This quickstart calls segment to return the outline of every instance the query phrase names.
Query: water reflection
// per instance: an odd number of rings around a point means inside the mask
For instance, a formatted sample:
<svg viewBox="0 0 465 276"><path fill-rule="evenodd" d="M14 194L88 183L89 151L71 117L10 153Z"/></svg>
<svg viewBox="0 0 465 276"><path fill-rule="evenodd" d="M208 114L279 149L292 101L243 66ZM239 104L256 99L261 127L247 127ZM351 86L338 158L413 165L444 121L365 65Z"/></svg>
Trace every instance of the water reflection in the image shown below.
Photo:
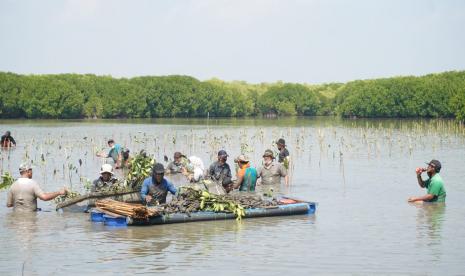
<svg viewBox="0 0 465 276"><path fill-rule="evenodd" d="M445 216L445 203L424 203L422 204L414 204L417 208L417 247L422 248L427 248L428 251L430 251L431 260L435 262L440 262L442 254L441 244L442 238L442 226Z"/></svg>
<svg viewBox="0 0 465 276"><path fill-rule="evenodd" d="M2 238L8 237L8 240L1 250L9 251L16 247L19 251L20 260L9 260L16 263L15 265L18 271L22 271L22 273L30 273L29 268L31 268L31 264L34 260L34 243L36 242L38 230L38 212L10 212L5 215L3 228L9 232Z"/></svg>

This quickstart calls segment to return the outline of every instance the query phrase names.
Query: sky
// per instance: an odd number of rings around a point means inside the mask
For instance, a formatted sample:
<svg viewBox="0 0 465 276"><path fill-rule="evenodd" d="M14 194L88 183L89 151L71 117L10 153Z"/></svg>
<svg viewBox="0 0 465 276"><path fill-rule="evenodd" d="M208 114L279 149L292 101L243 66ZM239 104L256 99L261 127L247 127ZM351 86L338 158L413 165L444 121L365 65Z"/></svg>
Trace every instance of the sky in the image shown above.
<svg viewBox="0 0 465 276"><path fill-rule="evenodd" d="M216 78L228 81L239 80L254 83L278 81L315 84L407 75L420 75L455 70L465 70L465 1L433 0L244 0L168 0L164 1L120 0L0 0L0 70L22 74L88 73L118 77L173 75L188 75L201 80Z"/></svg>

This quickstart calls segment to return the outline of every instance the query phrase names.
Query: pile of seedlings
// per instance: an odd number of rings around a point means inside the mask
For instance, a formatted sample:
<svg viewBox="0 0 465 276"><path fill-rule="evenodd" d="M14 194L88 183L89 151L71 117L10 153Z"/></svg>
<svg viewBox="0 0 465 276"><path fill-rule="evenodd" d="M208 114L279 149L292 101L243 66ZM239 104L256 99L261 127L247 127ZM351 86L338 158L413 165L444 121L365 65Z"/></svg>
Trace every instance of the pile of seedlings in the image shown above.
<svg viewBox="0 0 465 276"><path fill-rule="evenodd" d="M157 206L158 211L163 214L182 213L188 214L198 211L207 211L233 213L239 221L245 214L244 209L251 208L262 208L266 207L277 206L278 204L277 199L266 200L256 195L246 194L242 193L232 194L216 195L204 190L195 189L190 187L181 187L177 197L175 197L168 203Z"/></svg>

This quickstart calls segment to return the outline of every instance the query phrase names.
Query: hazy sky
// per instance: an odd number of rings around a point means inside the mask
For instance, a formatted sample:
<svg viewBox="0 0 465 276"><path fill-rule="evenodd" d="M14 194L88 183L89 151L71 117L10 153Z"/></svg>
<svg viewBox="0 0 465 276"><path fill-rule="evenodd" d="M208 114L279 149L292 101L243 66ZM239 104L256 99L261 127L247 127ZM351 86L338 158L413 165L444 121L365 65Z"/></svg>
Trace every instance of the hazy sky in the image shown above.
<svg viewBox="0 0 465 276"><path fill-rule="evenodd" d="M230 0L175 0L157 1L37 0L0 0L0 71L32 74L55 73L90 73L120 77L179 74L188 75L204 80L215 77L225 80L243 80L254 83L275 81L319 83L404 75L419 75L450 70L465 70L465 1L393 0L340 1L326 0Z"/></svg>

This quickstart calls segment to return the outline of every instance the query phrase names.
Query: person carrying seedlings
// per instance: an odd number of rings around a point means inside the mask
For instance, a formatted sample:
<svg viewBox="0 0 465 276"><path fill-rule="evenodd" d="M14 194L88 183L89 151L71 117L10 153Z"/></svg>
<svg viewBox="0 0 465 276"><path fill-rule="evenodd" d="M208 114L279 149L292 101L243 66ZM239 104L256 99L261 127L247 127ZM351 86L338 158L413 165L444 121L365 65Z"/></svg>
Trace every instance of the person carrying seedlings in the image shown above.
<svg viewBox="0 0 465 276"><path fill-rule="evenodd" d="M446 194L443 181L439 173L442 167L440 161L432 159L429 163L425 163L428 165L427 168L416 168L417 179L419 186L427 189L427 194L423 196L417 197L412 197L408 198L408 202L415 202L419 203L426 202L445 202ZM421 174L426 171L429 178L426 180L422 180Z"/></svg>
<svg viewBox="0 0 465 276"><path fill-rule="evenodd" d="M176 194L177 190L172 183L165 178L164 177L165 170L163 165L160 163L156 163L153 167L152 172L152 176L147 178L143 182L142 187L140 192L143 204L154 205L166 203L166 200L168 192L174 195Z"/></svg>
<svg viewBox="0 0 465 276"><path fill-rule="evenodd" d="M239 155L235 160L239 167L239 169L237 173L237 180L234 182L233 187L235 189L239 188L239 191L255 191L255 188L257 180L257 170L254 168L250 166L249 158L244 155Z"/></svg>
<svg viewBox="0 0 465 276"><path fill-rule="evenodd" d="M188 163L186 156L184 155L180 152L175 152L173 158L174 160L167 165L166 172L167 174L171 174L182 173L182 172L187 170L186 165L187 161Z"/></svg>
<svg viewBox="0 0 465 276"><path fill-rule="evenodd" d="M1 136L1 138L0 143L1 147L9 148L10 147L16 146L16 142L12 136L10 131L6 131L4 135Z"/></svg>
<svg viewBox="0 0 465 276"><path fill-rule="evenodd" d="M68 191L64 188L60 189L59 191L47 193L43 192L43 191L35 180L32 179L32 166L27 163L22 163L19 168L20 176L12 185L8 193L7 202L7 207L13 207L14 211L33 212L41 209L37 209L37 198L38 198L44 201L48 201L53 199L61 195L65 195Z"/></svg>
<svg viewBox="0 0 465 276"><path fill-rule="evenodd" d="M276 142L277 147L279 151L278 160L279 163L283 163L284 164L287 169L288 167L290 156L288 149L286 147L285 140L281 138Z"/></svg>
<svg viewBox="0 0 465 276"><path fill-rule="evenodd" d="M228 192L233 189L232 182L232 176L230 166L226 163L228 155L225 150L220 150L218 153L218 160L211 164L207 173L207 177L218 183L222 184L223 188Z"/></svg>
<svg viewBox="0 0 465 276"><path fill-rule="evenodd" d="M94 180L91 188L91 192L100 192L105 190L109 188L118 181L115 177L114 179L113 169L111 165L109 164L103 164L101 167L100 176L98 179Z"/></svg>
<svg viewBox="0 0 465 276"><path fill-rule="evenodd" d="M287 187L288 183L288 177L287 170L282 163L273 162L275 158L272 150L268 149L263 153L263 165L257 172L260 179L262 185L268 185L279 186L281 182L281 177L284 177L285 183Z"/></svg>
<svg viewBox="0 0 465 276"><path fill-rule="evenodd" d="M98 153L97 156L102 157L108 158L112 158L114 162L115 166L115 169L119 169L121 166L123 158L122 155L122 149L120 145L115 143L116 142L112 139L109 139L107 143L110 148L109 152L105 155L104 153Z"/></svg>

